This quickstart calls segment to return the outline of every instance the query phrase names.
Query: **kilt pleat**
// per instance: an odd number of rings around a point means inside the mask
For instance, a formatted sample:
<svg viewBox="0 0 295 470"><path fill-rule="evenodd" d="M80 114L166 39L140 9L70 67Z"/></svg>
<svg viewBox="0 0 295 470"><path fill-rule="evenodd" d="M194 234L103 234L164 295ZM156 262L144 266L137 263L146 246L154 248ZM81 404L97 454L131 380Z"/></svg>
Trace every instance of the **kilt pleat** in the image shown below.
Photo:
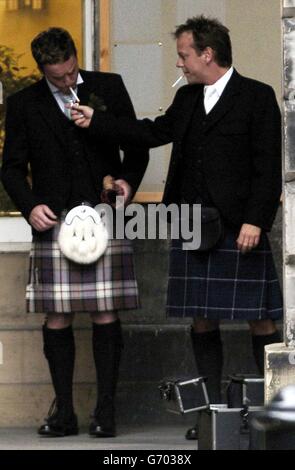
<svg viewBox="0 0 295 470"><path fill-rule="evenodd" d="M276 320L282 318L283 312L281 291L267 235L262 233L259 245L249 253L242 255L236 247L237 232L228 231L224 239L217 248L209 252L201 252L189 250L182 250L182 240L171 240L169 275L167 299L167 316L174 317L201 317L209 319L247 320L268 319Z"/></svg>
<svg viewBox="0 0 295 470"><path fill-rule="evenodd" d="M33 242L30 257L29 279L26 291L27 312L32 313L38 312L53 313L96 312L131 309L139 307L138 289L135 275L132 244L129 240L110 240L106 252L97 262L87 265L81 265L73 262L64 257L60 250L56 239L58 230L53 230L53 241L41 241L36 238Z"/></svg>

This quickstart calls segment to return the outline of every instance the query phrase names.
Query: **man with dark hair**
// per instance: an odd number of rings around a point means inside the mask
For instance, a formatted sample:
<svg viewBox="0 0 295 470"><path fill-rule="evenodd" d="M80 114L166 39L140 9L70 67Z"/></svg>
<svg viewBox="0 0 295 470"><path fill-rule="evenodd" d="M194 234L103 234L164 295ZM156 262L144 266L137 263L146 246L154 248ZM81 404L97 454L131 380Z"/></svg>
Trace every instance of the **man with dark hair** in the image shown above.
<svg viewBox="0 0 295 470"><path fill-rule="evenodd" d="M221 383L223 359L219 326L220 320L247 320L251 331L254 356L260 373L264 374L264 346L280 340L274 321L282 317L282 297L266 232L270 231L279 203L281 191L281 118L273 89L266 84L242 76L232 67L231 44L228 30L218 21L201 16L192 18L176 29L178 60L176 65L180 68L188 81L188 85L181 87L164 116L157 117L154 122L149 120L137 121L114 117L111 113L104 113L77 105L72 115L77 125L88 130L93 135L103 135L108 139L153 147L173 141L173 149L163 199L163 203L198 203L205 207L218 209L225 227L224 237L213 249L203 252L183 250L182 240L173 240L171 245L167 308L168 316L194 318L191 334L192 344L199 373L208 376L207 386L211 402L219 403L221 399ZM188 431L187 438L197 438L197 427Z"/></svg>
<svg viewBox="0 0 295 470"><path fill-rule="evenodd" d="M192 45L198 54L203 51L209 46L212 48L215 62L221 67L230 67L232 64L232 52L231 41L229 35L229 30L217 20L211 19L209 20L202 16L189 19L183 24L177 27L174 33L175 40L179 38L185 33L191 33L193 38L193 43Z"/></svg>
<svg viewBox="0 0 295 470"><path fill-rule="evenodd" d="M72 388L75 354L75 346L72 328L74 312L88 312L91 317L93 329L92 341L97 380L97 401L92 422L89 429L90 435L97 437L115 437L114 402L122 344L121 326L117 311L138 307L138 292L133 267L132 248L128 240L110 240L106 252L97 262L85 265L73 263L62 255L57 240L60 223L68 210L86 201L93 207L99 203L105 175L113 175L116 187L127 204L138 188L148 162L148 150L130 145L123 146L124 158L122 164L118 145L78 129L69 118L66 104L74 93L83 105L90 104L98 109L108 110L118 117L123 116L136 118L130 99L120 76L116 74L84 71L79 69L75 45L68 32L60 28L51 28L37 36L32 42L32 53L44 77L40 81L8 98L7 102L6 135L3 157L2 180L8 193L32 227L33 235L29 282L26 295L28 312L45 312L47 321L43 327L44 352L48 363L56 397L56 408L50 412L45 424L39 428L39 434L46 436L61 436L77 434L78 426L73 404ZM27 180L29 164L31 172L31 184Z"/></svg>
<svg viewBox="0 0 295 470"><path fill-rule="evenodd" d="M47 64L54 64L66 62L72 56L77 58L77 52L75 44L70 34L65 29L52 27L45 31L40 32L33 40L31 44L31 51L40 71L43 72L43 66Z"/></svg>

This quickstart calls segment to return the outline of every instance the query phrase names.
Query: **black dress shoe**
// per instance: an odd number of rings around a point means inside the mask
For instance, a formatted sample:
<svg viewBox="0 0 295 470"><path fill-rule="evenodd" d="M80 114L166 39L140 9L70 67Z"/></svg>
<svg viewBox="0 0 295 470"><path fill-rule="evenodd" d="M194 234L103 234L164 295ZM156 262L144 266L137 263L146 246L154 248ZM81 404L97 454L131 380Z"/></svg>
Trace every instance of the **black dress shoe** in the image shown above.
<svg viewBox="0 0 295 470"><path fill-rule="evenodd" d="M109 426L107 427L100 424L98 422L95 418L94 421L90 423L89 430L89 435L93 437L115 437L116 435L116 430L114 425Z"/></svg>
<svg viewBox="0 0 295 470"><path fill-rule="evenodd" d="M198 427L197 425L189 429L188 430L186 433L185 438L188 440L198 440Z"/></svg>
<svg viewBox="0 0 295 470"><path fill-rule="evenodd" d="M60 409L56 409L56 405L54 401L50 408L49 412L44 424L40 426L38 430L38 434L45 437L62 437L72 435L77 435L79 431L78 426L77 417L72 410L68 411L62 408Z"/></svg>
<svg viewBox="0 0 295 470"><path fill-rule="evenodd" d="M61 437L73 435L77 435L79 431L78 428L77 424L77 420L72 420L71 422L63 423L62 424L48 423L43 424L38 430L38 434L45 437Z"/></svg>
<svg viewBox="0 0 295 470"><path fill-rule="evenodd" d="M113 399L105 395L95 409L92 417L93 419L89 427L89 435L95 437L116 437L115 414Z"/></svg>

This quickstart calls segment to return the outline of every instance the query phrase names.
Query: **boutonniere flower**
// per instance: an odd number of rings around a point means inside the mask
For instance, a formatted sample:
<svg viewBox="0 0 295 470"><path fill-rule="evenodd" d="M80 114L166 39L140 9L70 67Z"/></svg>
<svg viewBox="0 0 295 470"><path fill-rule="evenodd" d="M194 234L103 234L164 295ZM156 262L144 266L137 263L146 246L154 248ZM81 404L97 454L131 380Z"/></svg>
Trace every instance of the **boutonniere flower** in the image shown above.
<svg viewBox="0 0 295 470"><path fill-rule="evenodd" d="M107 109L107 107L102 97L98 96L93 93L92 92L89 96L88 106L89 106L95 110L100 111L106 111Z"/></svg>

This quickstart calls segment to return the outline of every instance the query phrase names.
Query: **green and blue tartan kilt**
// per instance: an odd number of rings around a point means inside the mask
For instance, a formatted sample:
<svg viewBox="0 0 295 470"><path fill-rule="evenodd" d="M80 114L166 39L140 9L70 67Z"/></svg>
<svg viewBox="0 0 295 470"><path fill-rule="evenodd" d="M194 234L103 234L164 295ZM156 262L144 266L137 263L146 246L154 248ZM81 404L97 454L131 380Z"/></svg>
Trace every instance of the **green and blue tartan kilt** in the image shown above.
<svg viewBox="0 0 295 470"><path fill-rule="evenodd" d="M241 254L236 245L237 233L228 230L224 238L214 250L205 252L182 250L182 240L172 240L171 245L168 289L167 300L167 317L200 317L212 320L224 319L231 320L247 320L270 319L277 320L282 318L283 312L282 295L267 234L262 233L259 245L253 250L247 254Z"/></svg>
<svg viewBox="0 0 295 470"><path fill-rule="evenodd" d="M52 241L41 241L37 237L33 238L30 260L29 280L26 291L27 313L63 313L86 312L99 312L129 309L134 309L139 306L138 289L135 275L132 244L129 240L110 240L106 251L97 262L87 265L76 264L64 257L59 248L57 241L59 225L53 229Z"/></svg>

